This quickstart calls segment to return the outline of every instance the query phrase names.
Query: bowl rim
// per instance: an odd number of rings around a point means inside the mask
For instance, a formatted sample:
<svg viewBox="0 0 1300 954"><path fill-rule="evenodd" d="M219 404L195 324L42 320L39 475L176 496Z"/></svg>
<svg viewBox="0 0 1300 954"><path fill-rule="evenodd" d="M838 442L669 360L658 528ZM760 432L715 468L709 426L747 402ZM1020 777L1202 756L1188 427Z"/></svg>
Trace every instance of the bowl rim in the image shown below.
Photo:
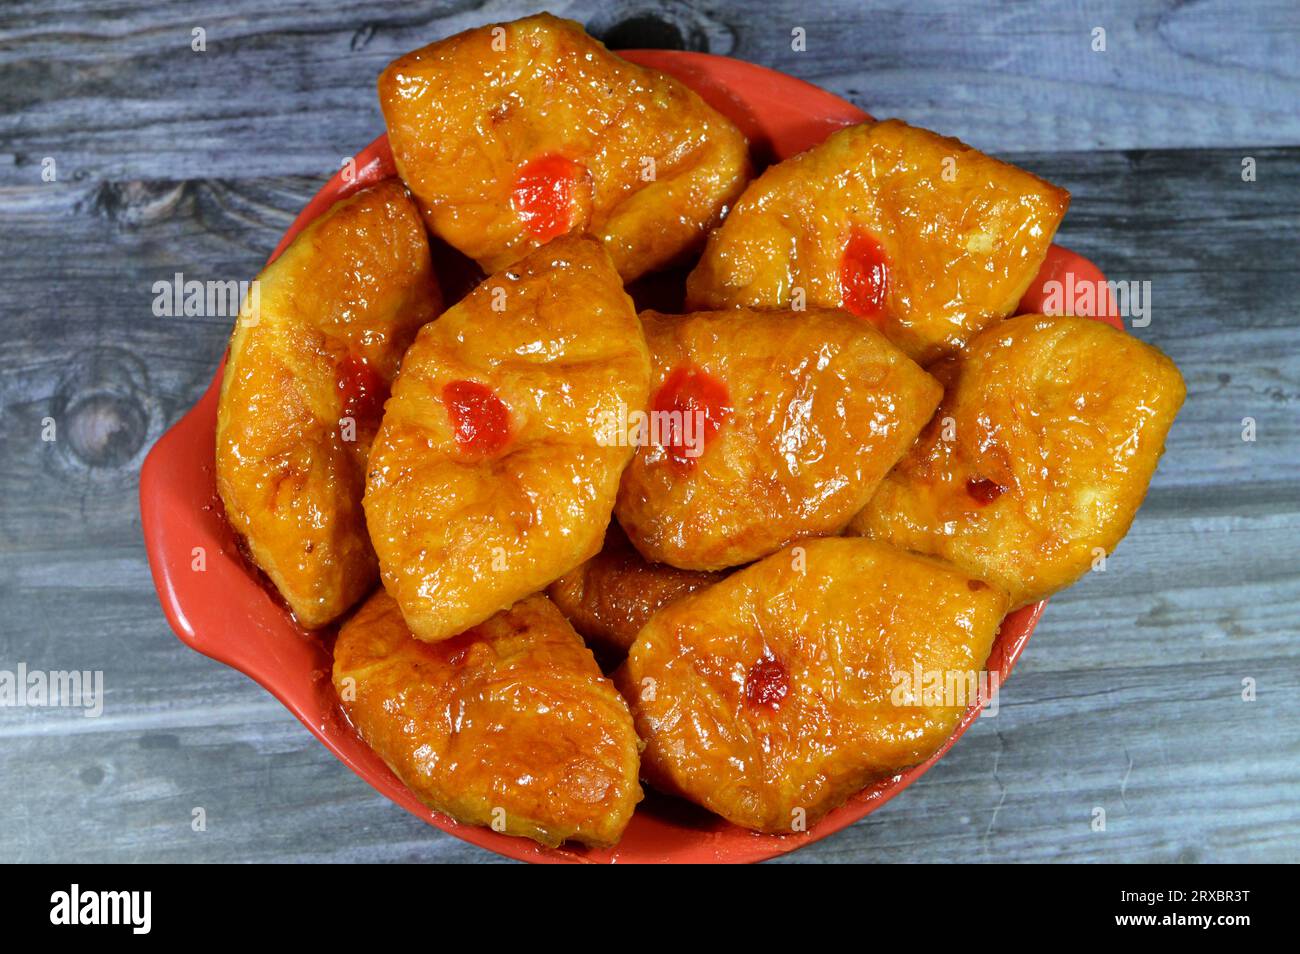
<svg viewBox="0 0 1300 954"><path fill-rule="evenodd" d="M211 381L197 402L161 435L145 457L139 481L142 530L151 572L164 614L176 636L191 648L248 676L274 696L337 758L379 792L428 823L460 839L513 859L539 863L630 861L753 863L786 854L841 831L890 801L938 762L981 714L983 699L972 704L946 742L926 761L862 790L803 834L768 835L749 832L722 822L720 831L699 831L697 846L681 849L688 857L621 857L618 847L601 851L569 848L547 849L523 839L460 823L419 803L390 770L386 779L371 766L362 765L330 734L340 728L316 717L265 662L239 651L239 640L212 639L196 625L188 608L192 584L177 575L164 491L175 484L185 443L214 416L226 359L224 352ZM755 64L714 54L664 50L623 50L617 54L636 63L668 72L698 91L717 108L739 83L752 95L778 95L799 98L801 108L826 130L872 119L864 111L813 84ZM367 186L397 175L386 134L379 136L323 185L289 226L267 262L273 262L304 227L338 201ZM1016 610L1003 621L985 669L997 672L1004 685L1047 606L1045 601ZM1054 244L1033 287L1038 287L1044 275L1072 274L1105 282L1100 269L1081 256ZM1111 306L1103 303L1101 319L1123 329ZM292 623L306 639L321 639Z"/></svg>

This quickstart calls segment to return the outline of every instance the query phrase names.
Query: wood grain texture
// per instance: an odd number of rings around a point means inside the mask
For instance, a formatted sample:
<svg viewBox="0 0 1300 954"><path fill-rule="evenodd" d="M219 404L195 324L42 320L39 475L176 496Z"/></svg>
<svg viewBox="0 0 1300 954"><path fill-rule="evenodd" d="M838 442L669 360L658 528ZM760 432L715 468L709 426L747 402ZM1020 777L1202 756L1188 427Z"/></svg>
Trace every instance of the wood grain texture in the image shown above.
<svg viewBox="0 0 1300 954"><path fill-rule="evenodd" d="M628 3L555 5L627 46L653 40L744 56L810 78L883 116L893 113L961 135L1069 188L1075 197L1059 241L1094 259L1111 278L1152 282L1152 324L1133 332L1169 352L1187 377L1190 393L1145 507L1109 565L1054 601L1002 695L999 715L981 720L939 765L898 799L857 825L785 861L1224 861L1300 859L1300 381L1295 297L1300 256L1300 155L1298 129L1295 4L1102 5L1049 17L1040 5L781 3L760 17L735 4ZM362 20L350 5L236 0L214 16L209 5L18 0L0 8L0 309L6 333L0 379L0 668L103 669L108 692L102 719L65 709L0 709L0 860L497 861L405 814L341 766L265 692L238 674L188 651L170 635L153 591L138 531L137 474L146 449L205 389L226 342L229 319L154 317L152 284L178 272L204 281L252 278L281 233L341 158L380 131L371 79L392 55L448 31L524 11L516 5L369 3ZM1091 19L1108 25L1109 59L1086 52ZM789 53L789 27L807 20L808 53ZM207 23L209 53L189 54L189 27ZM40 157L57 157L59 182L40 181ZM191 809L206 808L208 831L191 831ZM1257 182L1242 182L1241 159L1256 159ZM1245 678L1257 680L1258 701L1240 700ZM1244 417L1256 419L1258 440L1242 441ZM1106 832L1090 829L1096 807L1107 811ZM42 441L43 419L56 421L57 441Z"/></svg>
<svg viewBox="0 0 1300 954"><path fill-rule="evenodd" d="M735 56L810 80L883 117L894 115L965 139L980 148L1014 151L1289 145L1300 143L1300 58L1300 8L1291 0L1192 3L1103 0L1087 4L950 0L917 4L913 0L692 4L667 0L559 0L549 9L582 22L617 46L673 46ZM86 179L250 177L285 174L318 175L370 141L381 128L374 81L387 61L434 38L539 9L523 3L443 3L373 0L360 7L324 0L195 2L10 0L0 8L0 58L6 108L0 116L0 185L37 179L42 157L55 157L68 175ZM1094 53L1093 30L1105 29L1106 50ZM204 30L205 51L192 50L194 29ZM795 29L804 30L806 50L791 49Z"/></svg>

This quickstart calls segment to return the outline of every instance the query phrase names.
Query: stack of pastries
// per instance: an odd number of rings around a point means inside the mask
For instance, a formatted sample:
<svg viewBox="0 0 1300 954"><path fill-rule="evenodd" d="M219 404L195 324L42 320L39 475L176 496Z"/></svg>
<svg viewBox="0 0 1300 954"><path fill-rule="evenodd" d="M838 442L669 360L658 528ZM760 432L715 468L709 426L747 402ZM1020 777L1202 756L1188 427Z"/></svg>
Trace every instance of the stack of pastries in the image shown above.
<svg viewBox="0 0 1300 954"><path fill-rule="evenodd" d="M379 77L380 100L399 177L358 191L316 219L260 277L260 309L237 322L225 371L216 433L218 491L245 550L306 628L338 625L333 678L343 710L362 737L423 802L451 817L543 843L616 844L648 784L756 832L802 832L862 788L928 759L954 731L967 702L898 690L901 674L980 672L1006 613L1069 586L1122 539L1142 501L1185 390L1177 368L1158 351L1095 319L1012 313L1038 271L1068 204L1067 192L951 139L892 120L851 127L755 176L744 135L676 79L622 60L570 22L543 15L465 32L398 58ZM692 261L682 314L635 311L626 282ZM431 261L430 234L478 264L487 278L446 310Z"/></svg>

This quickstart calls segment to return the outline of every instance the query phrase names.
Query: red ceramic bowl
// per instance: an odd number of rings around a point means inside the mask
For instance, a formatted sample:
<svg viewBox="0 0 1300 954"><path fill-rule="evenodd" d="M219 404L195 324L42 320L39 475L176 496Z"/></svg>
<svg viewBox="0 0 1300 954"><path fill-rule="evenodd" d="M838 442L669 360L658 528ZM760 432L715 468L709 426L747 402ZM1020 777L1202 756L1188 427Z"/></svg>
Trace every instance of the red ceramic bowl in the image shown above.
<svg viewBox="0 0 1300 954"><path fill-rule="evenodd" d="M931 767L977 718L980 706L972 706L948 742L927 762L864 790L805 834L778 836L750 833L685 803L651 794L640 807L620 844L611 850L543 849L524 839L462 825L421 805L356 733L341 713L330 680L333 631L313 634L301 629L240 555L223 514L214 483L214 433L221 367L199 402L158 441L144 463L141 478L142 527L149 560L163 609L178 638L194 649L243 672L272 693L345 764L391 800L427 822L462 839L512 858L538 862L753 862L789 852L842 829L885 804ZM785 158L818 143L836 129L871 118L856 107L798 79L725 57L669 51L630 51L624 57L675 75L744 129L759 159ZM271 256L276 257L301 229L341 197L395 173L386 137L379 138L359 154L352 182L337 173L302 211ZM986 667L1006 680L1042 612L1042 602L1007 616ZM1101 279L1101 273L1087 260L1055 245L1021 310L1039 311L1045 282L1073 273L1076 281Z"/></svg>

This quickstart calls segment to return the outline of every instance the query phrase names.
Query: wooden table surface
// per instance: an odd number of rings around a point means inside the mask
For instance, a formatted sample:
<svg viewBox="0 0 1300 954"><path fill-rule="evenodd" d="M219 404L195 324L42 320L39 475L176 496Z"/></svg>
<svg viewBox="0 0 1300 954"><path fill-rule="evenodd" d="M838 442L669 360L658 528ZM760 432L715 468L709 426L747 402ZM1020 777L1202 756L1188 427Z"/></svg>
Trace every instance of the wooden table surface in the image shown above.
<svg viewBox="0 0 1300 954"><path fill-rule="evenodd" d="M1053 601L1002 696L999 715L979 721L936 768L889 806L785 861L1282 861L1300 858L1300 347L1297 343L1300 175L1300 8L1295 2L1009 3L828 0L768 3L605 0L552 5L617 46L680 46L735 56L801 76L870 110L956 135L1068 187L1074 199L1058 240L1095 260L1112 279L1151 282L1151 324L1133 332L1171 354L1190 391L1146 503L1109 566ZM154 317L152 284L178 272L202 280L251 279L297 211L336 167L382 130L373 79L399 53L464 28L535 11L529 4L296 0L160 3L151 0L7 0L0 8L0 408L0 670L103 670L106 708L98 719L68 708L0 708L0 861L497 861L388 803L340 764L259 686L178 643L159 612L140 536L137 475L146 451L204 390L227 341L229 319ZM792 30L802 27L808 49L791 50ZM194 808L206 810L206 832L191 827ZM205 30L206 50L192 50L195 27Z"/></svg>

